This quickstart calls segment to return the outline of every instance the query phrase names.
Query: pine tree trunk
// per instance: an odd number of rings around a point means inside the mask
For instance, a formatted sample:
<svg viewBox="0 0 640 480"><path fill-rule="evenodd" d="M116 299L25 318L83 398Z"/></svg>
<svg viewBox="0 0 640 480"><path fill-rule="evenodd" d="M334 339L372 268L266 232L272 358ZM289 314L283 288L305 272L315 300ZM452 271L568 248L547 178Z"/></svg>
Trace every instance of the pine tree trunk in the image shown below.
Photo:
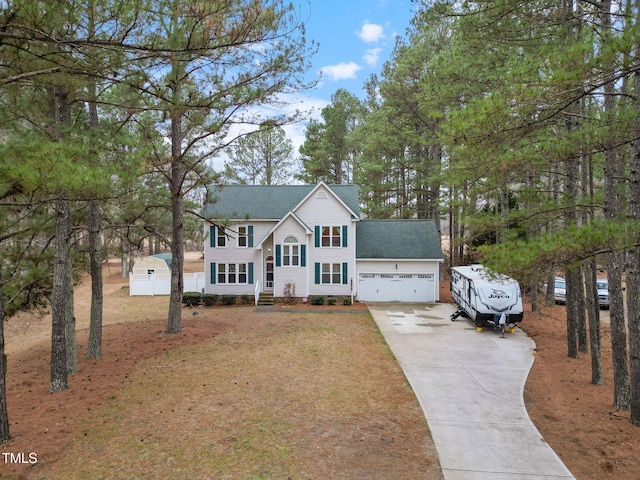
<svg viewBox="0 0 640 480"><path fill-rule="evenodd" d="M121 278L124 279L128 278L128 248L127 244L123 238L120 239L121 251Z"/></svg>
<svg viewBox="0 0 640 480"><path fill-rule="evenodd" d="M584 262L584 283L586 295L586 306L588 321L589 338L591 349L592 378L591 383L595 385L603 385L603 379L600 330L600 313L598 303L596 265L595 258Z"/></svg>
<svg viewBox="0 0 640 480"><path fill-rule="evenodd" d="M183 200L181 194L172 194L173 234L171 249L172 254L171 271L171 286L167 330L166 328L166 333L181 333L181 320L182 306L183 284L184 251L183 230Z"/></svg>
<svg viewBox="0 0 640 480"><path fill-rule="evenodd" d="M545 306L551 306L555 305L555 272L551 269L547 274L547 287L545 295Z"/></svg>
<svg viewBox="0 0 640 480"><path fill-rule="evenodd" d="M6 386L7 358L5 352L4 329L4 312L2 292L2 280L0 276L0 444L7 442L11 438L10 435L8 415L6 400Z"/></svg>
<svg viewBox="0 0 640 480"><path fill-rule="evenodd" d="M582 288L582 282L580 277L579 270L574 267L567 267L565 275L566 287L566 311L567 333L567 355L571 358L578 358L578 314L577 310L579 303L577 297L578 289Z"/></svg>
<svg viewBox="0 0 640 480"><path fill-rule="evenodd" d="M66 192L60 192L60 196L54 201L55 219L55 256L53 276L51 306L52 319L51 378L50 392L65 391L68 387L68 373L73 364L68 351L69 347L75 349L74 345L68 343L74 339L68 337L73 314L73 298L72 291L73 287L70 248L71 225L69 200L65 198ZM70 108L68 92L63 86L53 86L50 90L54 100L54 137L59 141L63 141L67 136L66 130L70 123Z"/></svg>
<svg viewBox="0 0 640 480"><path fill-rule="evenodd" d="M66 292L66 311L65 336L67 344L67 372L72 375L77 373L77 360L76 337L76 320L74 310L74 291L72 267L71 259L69 256L69 263L66 274L67 275Z"/></svg>
<svg viewBox="0 0 640 480"><path fill-rule="evenodd" d="M578 339L580 316L584 316L584 300L581 301L582 293L582 277L580 269L574 265L566 267L565 271L566 289L566 310L567 332L567 353L570 358L578 358ZM566 225L573 226L578 223L576 208L573 206L578 204L577 192L578 178L578 164L577 160L572 158L565 161L566 175L565 182L566 200L570 206L565 213ZM566 129L570 132L574 126L568 120Z"/></svg>
<svg viewBox="0 0 640 480"><path fill-rule="evenodd" d="M532 312L541 312L540 297L538 290L538 283L534 280L530 285Z"/></svg>
<svg viewBox="0 0 640 480"><path fill-rule="evenodd" d="M88 225L89 233L89 246L90 262L91 284L91 305L89 335L86 358L101 358L102 330L103 296L102 262L101 255L100 224L100 204L95 200L90 202L90 208Z"/></svg>
<svg viewBox="0 0 640 480"><path fill-rule="evenodd" d="M88 233L89 243L89 253L91 284L91 301L89 334L86 357L90 359L101 357L103 300L103 286L100 228L101 218L101 208L99 202L93 198L89 203ZM96 131L99 127L99 115L96 100L97 96L95 83L90 83L88 87L90 101L88 102L89 124ZM89 33L95 33L95 23L90 15L89 22ZM94 152L95 163L100 164L100 157L98 152Z"/></svg>
<svg viewBox="0 0 640 480"><path fill-rule="evenodd" d="M171 250L172 254L171 273L171 285L168 318L166 333L173 334L181 332L181 321L183 286L184 244L184 228L183 223L184 211L182 187L184 168L182 160L181 143L182 138L181 127L181 120L177 112L172 119L172 149L171 182L170 186L171 194L172 220L172 235Z"/></svg>
<svg viewBox="0 0 640 480"><path fill-rule="evenodd" d="M614 377L614 407L621 409L629 408L630 395L629 374L629 367L627 357L627 341L622 288L623 254L619 250L607 254L607 264L610 306L610 321ZM619 221L621 204L618 166L615 148L615 140L616 134L613 121L609 121L611 145L605 145L604 160L604 212L607 219L611 221ZM611 81L604 85L604 99L603 103L605 119L614 119L616 111L616 94L614 82ZM611 10L612 4L611 0L604 0L601 4L601 20L603 36L609 38L612 28ZM602 66L607 72L615 70L612 65L606 64Z"/></svg>
<svg viewBox="0 0 640 480"><path fill-rule="evenodd" d="M630 411L631 415L630 420L633 425L640 426L640 307L640 248L637 246L629 252L630 265L627 272L627 306L629 329L630 379ZM634 182L636 185L631 187L640 190L640 176L636 170ZM640 169L640 164L634 168ZM636 218L637 222L640 218Z"/></svg>
<svg viewBox="0 0 640 480"><path fill-rule="evenodd" d="M67 348L66 333L68 304L67 299L70 264L69 235L69 207L67 199L55 199L55 215L56 247L53 276L52 295L51 305L52 309L51 381L50 392L58 392L68 389Z"/></svg>
<svg viewBox="0 0 640 480"><path fill-rule="evenodd" d="M582 264L577 267L578 272L576 275L576 279L579 283L580 287L576 293L577 297L576 313L578 348L579 353L588 353L588 338L586 312L586 307L585 292L583 286L583 275Z"/></svg>
<svg viewBox="0 0 640 480"><path fill-rule="evenodd" d="M640 426L640 246L636 244L628 251L628 259L626 280L627 296L627 316L629 336L630 377L630 420L633 425ZM629 195L628 218L629 222L640 222L640 140L635 140L632 145L629 173L630 180ZM633 85L636 115L634 128L636 132L635 138L638 139L638 132L640 132L640 117L638 95L640 91L640 74L636 72L633 79ZM636 20L640 22L640 11L636 11ZM640 44L636 47L640 48Z"/></svg>
<svg viewBox="0 0 640 480"><path fill-rule="evenodd" d="M628 409L630 400L629 366L627 354L627 339L624 312L622 284L623 254L619 252L607 253L607 262L610 308L610 322L614 379L614 407L620 409Z"/></svg>

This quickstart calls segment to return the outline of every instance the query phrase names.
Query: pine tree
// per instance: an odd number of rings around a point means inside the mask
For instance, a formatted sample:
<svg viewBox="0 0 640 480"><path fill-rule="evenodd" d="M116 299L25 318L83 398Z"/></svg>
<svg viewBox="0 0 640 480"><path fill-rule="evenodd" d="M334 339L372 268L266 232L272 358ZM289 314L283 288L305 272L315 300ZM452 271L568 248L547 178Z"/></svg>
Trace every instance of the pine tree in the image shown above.
<svg viewBox="0 0 640 480"><path fill-rule="evenodd" d="M237 145L232 145L228 152L229 160L226 164L226 175L233 180L253 185L260 184L268 185L277 184L285 184L293 178L294 152L293 143L286 137L286 133L282 127L265 122L261 125L259 129L238 139Z"/></svg>

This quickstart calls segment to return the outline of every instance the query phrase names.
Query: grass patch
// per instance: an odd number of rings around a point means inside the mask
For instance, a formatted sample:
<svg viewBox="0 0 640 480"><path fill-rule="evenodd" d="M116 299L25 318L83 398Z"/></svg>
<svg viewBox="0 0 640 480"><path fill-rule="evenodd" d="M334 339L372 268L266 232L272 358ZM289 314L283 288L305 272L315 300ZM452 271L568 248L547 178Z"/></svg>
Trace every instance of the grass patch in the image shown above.
<svg viewBox="0 0 640 480"><path fill-rule="evenodd" d="M242 311L228 333L200 343L167 351L139 364L124 386L85 420L83 436L66 447L62 458L48 469L46 479L155 478L213 478L217 479L332 478L417 478L431 467L431 461L425 447L428 434L422 414L411 392L369 315L264 314L248 319L248 309ZM394 463L384 459L387 455L400 459ZM407 458L407 451L418 450Z"/></svg>

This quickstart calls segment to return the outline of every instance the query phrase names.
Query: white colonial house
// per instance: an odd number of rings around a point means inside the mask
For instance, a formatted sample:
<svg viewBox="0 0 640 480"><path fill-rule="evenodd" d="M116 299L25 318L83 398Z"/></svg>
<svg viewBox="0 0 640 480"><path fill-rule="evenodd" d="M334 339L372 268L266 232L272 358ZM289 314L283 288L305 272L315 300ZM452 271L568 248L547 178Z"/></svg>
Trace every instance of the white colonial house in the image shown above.
<svg viewBox="0 0 640 480"><path fill-rule="evenodd" d="M360 218L358 186L354 185L330 185L320 183L314 185L236 185L214 186L209 189L209 202L203 207L203 215L214 223L205 223L205 293L258 295L262 292L271 292L276 297L286 297L285 289L295 289L295 297L326 296L351 296L361 301L378 301L431 302L439 300L439 273L443 256L439 235L432 220L368 220Z"/></svg>

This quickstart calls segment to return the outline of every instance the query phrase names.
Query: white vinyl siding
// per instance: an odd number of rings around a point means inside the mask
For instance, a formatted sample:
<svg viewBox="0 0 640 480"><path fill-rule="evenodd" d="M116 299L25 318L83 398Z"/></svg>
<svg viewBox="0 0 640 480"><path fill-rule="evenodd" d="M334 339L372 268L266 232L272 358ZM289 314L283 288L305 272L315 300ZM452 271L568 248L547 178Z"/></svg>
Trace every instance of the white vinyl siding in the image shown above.
<svg viewBox="0 0 640 480"><path fill-rule="evenodd" d="M226 248L221 248L216 245L217 237L217 228L206 226L208 232L213 231L210 240L205 243L205 265L206 281L205 292L219 294L246 294L253 295L258 281L264 289L264 273L265 263L264 259L268 254L273 255L273 243L268 240L262 245L262 250L253 247L257 241L261 241L274 226L276 222L260 221L253 221L249 224L240 222L230 225L231 236L226 244ZM253 283L247 270L247 279L244 281L244 272L236 271L236 283L218 283L218 264L253 264ZM239 226L247 226L247 247L239 247L237 241ZM212 263L216 268L211 268Z"/></svg>
<svg viewBox="0 0 640 480"><path fill-rule="evenodd" d="M282 296L286 283L295 284L296 295L302 297L309 295L308 290L308 272L306 267L307 263L306 257L308 253L307 242L310 237L308 230L293 216L288 216L273 233L273 238L275 250L274 267L274 293L275 297Z"/></svg>
<svg viewBox="0 0 640 480"><path fill-rule="evenodd" d="M308 295L324 295L349 296L352 292L352 284L355 290L356 279L354 276L356 271L355 262L355 222L351 214L334 196L328 189L320 188L315 195L310 196L296 211L296 215L303 220L312 232L307 238L306 262L308 273ZM316 282L316 263L320 271L322 264L335 264L340 265L340 280L336 283L321 283L321 277ZM324 229L325 237L325 245L328 240L329 246L321 247L323 227L329 227L329 230ZM337 281L338 273L337 269L332 279ZM318 278L322 274L318 271ZM326 193L326 197L320 193Z"/></svg>

